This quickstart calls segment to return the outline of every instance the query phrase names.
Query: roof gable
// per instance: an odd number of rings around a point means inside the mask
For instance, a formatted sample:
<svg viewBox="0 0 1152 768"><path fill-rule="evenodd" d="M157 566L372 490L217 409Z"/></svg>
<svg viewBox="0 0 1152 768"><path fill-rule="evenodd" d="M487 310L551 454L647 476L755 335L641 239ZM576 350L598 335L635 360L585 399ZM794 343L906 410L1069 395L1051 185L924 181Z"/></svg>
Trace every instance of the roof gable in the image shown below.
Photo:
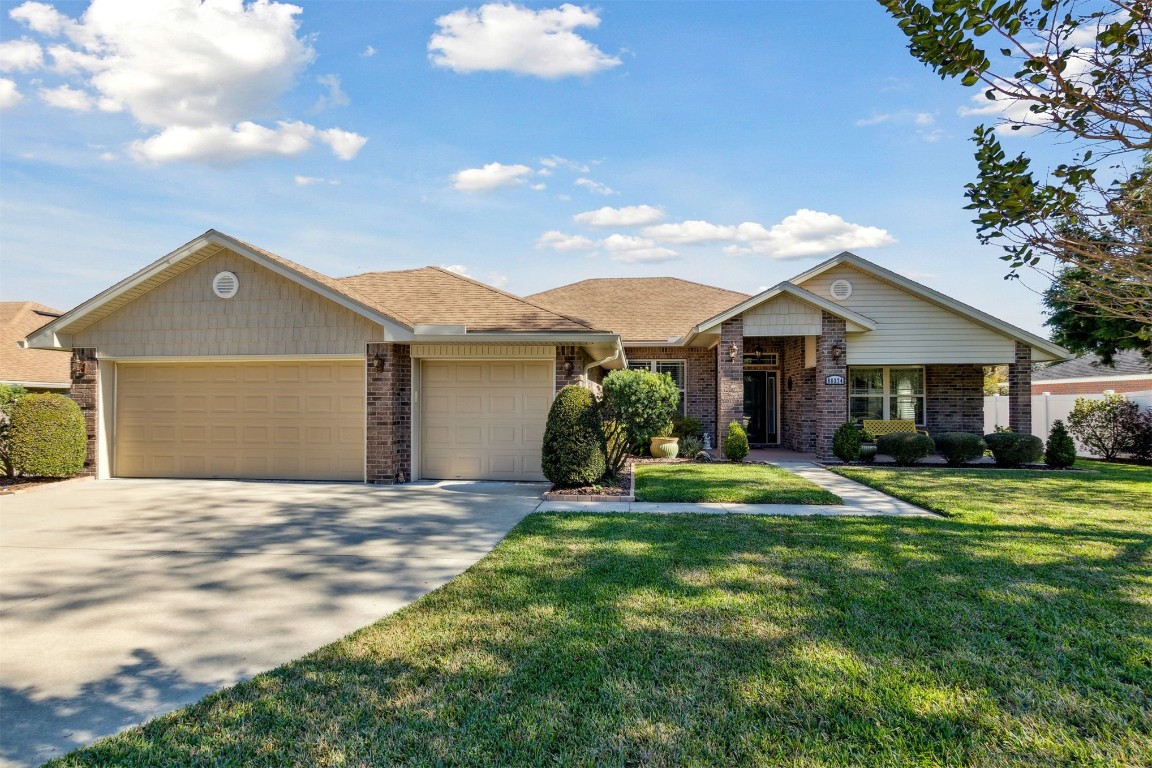
<svg viewBox="0 0 1152 768"><path fill-rule="evenodd" d="M871 318L822 298L787 281L770 288L701 323L692 330L693 334L708 334L718 332L723 322L742 314L776 301L780 301L782 297L791 298L844 320L847 332L859 332L875 330L876 324Z"/></svg>

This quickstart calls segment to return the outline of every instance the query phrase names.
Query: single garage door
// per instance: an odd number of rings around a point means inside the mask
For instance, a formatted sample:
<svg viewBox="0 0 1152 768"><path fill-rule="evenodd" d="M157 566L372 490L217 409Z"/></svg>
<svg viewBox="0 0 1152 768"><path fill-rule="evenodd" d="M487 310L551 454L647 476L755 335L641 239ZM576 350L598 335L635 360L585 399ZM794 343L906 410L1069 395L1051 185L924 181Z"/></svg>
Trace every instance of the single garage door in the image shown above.
<svg viewBox="0 0 1152 768"><path fill-rule="evenodd" d="M358 361L256 362L153 364L118 364L116 371L116 429L114 435L114 474L124 477L228 478L261 479L362 480L364 469L364 365Z"/></svg>
<svg viewBox="0 0 1152 768"><path fill-rule="evenodd" d="M554 390L554 364L552 360L505 361L449 361L427 360L423 362L421 382L421 476L432 479L544 480L541 468L541 445L546 421Z"/></svg>

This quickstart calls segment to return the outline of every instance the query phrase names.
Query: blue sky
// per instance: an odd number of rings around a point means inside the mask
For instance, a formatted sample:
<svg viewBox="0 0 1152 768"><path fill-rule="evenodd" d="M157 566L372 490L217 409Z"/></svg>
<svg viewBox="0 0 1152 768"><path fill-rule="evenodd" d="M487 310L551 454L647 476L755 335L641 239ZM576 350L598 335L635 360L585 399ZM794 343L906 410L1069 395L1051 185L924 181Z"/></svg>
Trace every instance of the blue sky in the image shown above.
<svg viewBox="0 0 1152 768"><path fill-rule="evenodd" d="M753 293L846 249L1033 332L1044 334L1040 299L1023 285L1006 281L998 249L978 245L962 191L975 174L970 132L985 116L969 114L978 92L939 79L909 55L896 24L874 2L605 2L596 5L366 2L347 0L294 3L178 0L0 3L0 297L68 309L212 227L332 276L442 264L521 295L590 277L669 275ZM1008 137L1008 150L1035 152L1033 137Z"/></svg>

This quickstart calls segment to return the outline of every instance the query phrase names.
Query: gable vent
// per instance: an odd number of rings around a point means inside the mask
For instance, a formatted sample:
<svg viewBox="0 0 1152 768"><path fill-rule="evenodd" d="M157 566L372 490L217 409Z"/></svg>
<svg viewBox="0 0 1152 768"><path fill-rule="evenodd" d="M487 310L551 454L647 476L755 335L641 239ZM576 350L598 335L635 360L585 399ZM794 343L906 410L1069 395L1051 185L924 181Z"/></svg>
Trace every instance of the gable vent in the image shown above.
<svg viewBox="0 0 1152 768"><path fill-rule="evenodd" d="M838 301L843 301L849 298L852 294L852 285L847 279L837 279L829 286L829 292L832 298Z"/></svg>
<svg viewBox="0 0 1152 768"><path fill-rule="evenodd" d="M237 277L234 273L227 271L222 271L213 278L212 285L213 290L216 296L225 299L231 298L237 293L239 286L239 282Z"/></svg>

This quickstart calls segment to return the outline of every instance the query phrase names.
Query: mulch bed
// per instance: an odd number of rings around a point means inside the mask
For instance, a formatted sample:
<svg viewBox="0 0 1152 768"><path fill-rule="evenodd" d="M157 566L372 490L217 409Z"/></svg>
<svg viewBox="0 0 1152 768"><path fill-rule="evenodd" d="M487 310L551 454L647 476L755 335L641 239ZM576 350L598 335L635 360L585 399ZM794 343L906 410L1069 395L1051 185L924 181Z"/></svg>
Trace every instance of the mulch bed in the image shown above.
<svg viewBox="0 0 1152 768"><path fill-rule="evenodd" d="M558 501L615 501L631 497L632 489L632 464L639 459L630 459L625 465L621 472L617 485L584 486L575 488L559 488L554 486L544 494L545 500Z"/></svg>
<svg viewBox="0 0 1152 768"><path fill-rule="evenodd" d="M37 487L66 481L71 478L37 478L0 476L0 494L9 494Z"/></svg>

